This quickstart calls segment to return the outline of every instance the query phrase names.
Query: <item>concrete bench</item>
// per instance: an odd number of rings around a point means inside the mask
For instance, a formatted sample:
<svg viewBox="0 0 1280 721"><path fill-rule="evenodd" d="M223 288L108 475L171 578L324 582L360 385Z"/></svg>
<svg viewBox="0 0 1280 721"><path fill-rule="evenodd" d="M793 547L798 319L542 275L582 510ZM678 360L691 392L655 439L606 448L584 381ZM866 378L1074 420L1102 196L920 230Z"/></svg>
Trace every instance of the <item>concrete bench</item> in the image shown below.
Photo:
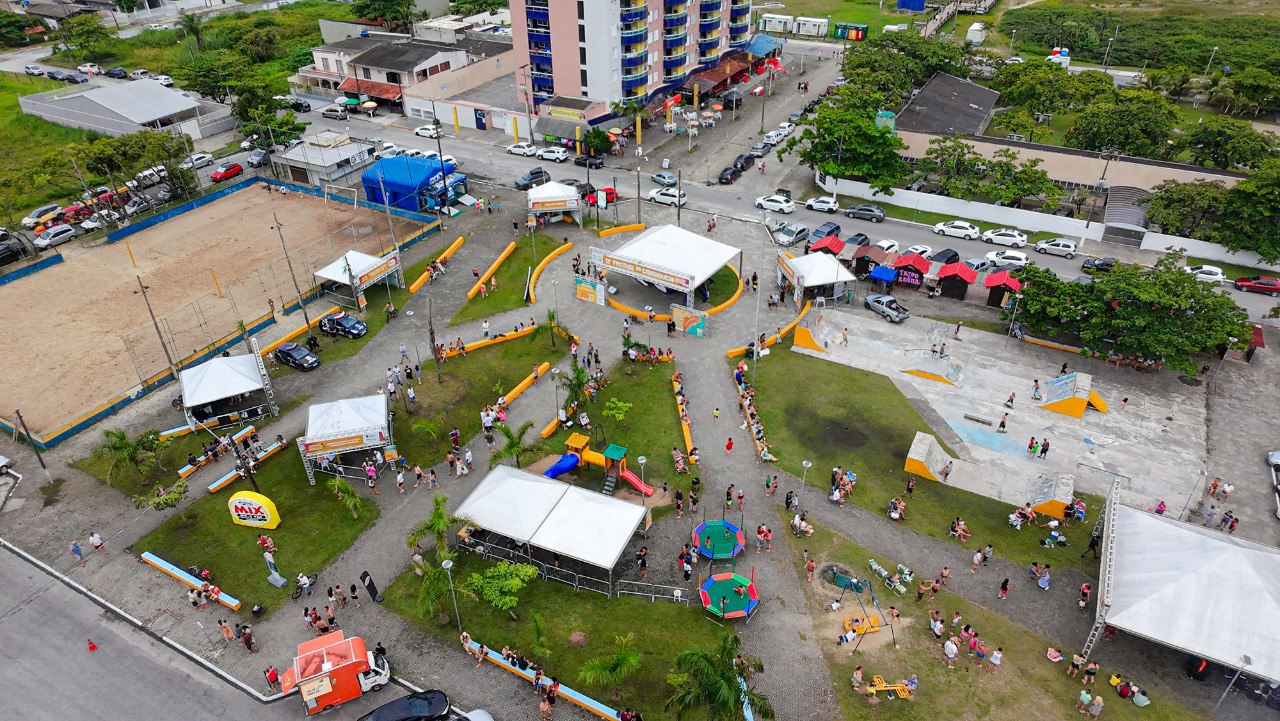
<svg viewBox="0 0 1280 721"><path fill-rule="evenodd" d="M181 582L191 588L198 590L202 588L202 581L183 570L148 551L142 553L140 557L142 561ZM216 599L219 603L231 610L238 610L242 603L237 599L222 591Z"/></svg>
<svg viewBox="0 0 1280 721"><path fill-rule="evenodd" d="M559 690L559 696L563 699L568 701L601 718L616 721L619 713L614 709L605 705L586 695L576 691L561 683ZM532 684L533 680L533 674L527 671L522 670L506 661L495 651L489 648L486 659L495 665L516 675ZM478 650L481 645L473 640L468 646L473 650Z"/></svg>
<svg viewBox="0 0 1280 721"><path fill-rule="evenodd" d="M964 414L963 418L967 420L988 426L994 425L994 421L990 419L970 414Z"/></svg>

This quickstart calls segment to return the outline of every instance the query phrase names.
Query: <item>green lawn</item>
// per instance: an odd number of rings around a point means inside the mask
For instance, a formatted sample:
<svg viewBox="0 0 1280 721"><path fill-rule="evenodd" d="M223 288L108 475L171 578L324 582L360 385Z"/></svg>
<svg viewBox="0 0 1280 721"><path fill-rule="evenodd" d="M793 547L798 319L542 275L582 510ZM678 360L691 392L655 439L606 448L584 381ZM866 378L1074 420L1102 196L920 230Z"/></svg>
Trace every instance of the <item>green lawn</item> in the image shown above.
<svg viewBox="0 0 1280 721"><path fill-rule="evenodd" d="M0 72L0 225L14 226L30 209L45 203L76 197L83 191L79 181L74 174L65 153L67 146L97 137L88 131L66 127L23 113L18 106L18 97L65 86L51 80ZM97 183L96 179L85 178L89 184Z"/></svg>
<svg viewBox="0 0 1280 721"><path fill-rule="evenodd" d="M1222 268L1229 278L1250 277L1256 275L1267 275L1274 276L1278 274L1273 271L1229 263L1217 260L1213 260L1191 256L1189 256L1184 259L1187 266L1191 266L1204 264L1213 265Z"/></svg>
<svg viewBox="0 0 1280 721"><path fill-rule="evenodd" d="M868 38L881 34L884 26L890 24L910 24L914 21L924 22L930 16L930 12L918 13L907 13L894 10L896 3L891 0L887 0L883 3L884 9L880 9L881 3L877 0L788 0L785 9L766 10L768 12L807 17L831 18L831 32L834 33L836 21L868 24ZM813 58L807 58L806 64Z"/></svg>
<svg viewBox="0 0 1280 721"><path fill-rule="evenodd" d="M517 241L517 248L502 264L494 274L498 284L497 291L488 293L487 298L479 293L464 304L450 321L450 325L457 325L489 317L513 309L523 307L526 303L524 293L528 276L540 261L563 243L545 232L535 232L533 243L525 233ZM550 294L549 280L542 293ZM476 265L482 274L488 265Z"/></svg>
<svg viewBox="0 0 1280 721"><path fill-rule="evenodd" d="M727 266L716 272L709 281L710 285L709 289L710 299L704 303L698 295L694 304L699 307L713 308L729 300L737 290L739 280L734 270Z"/></svg>
<svg viewBox="0 0 1280 721"><path fill-rule="evenodd" d="M789 347L762 359L756 372L757 406L769 441L782 469L801 477L803 470L801 462L807 458L814 464L807 478L810 484L827 492L832 468L839 466L855 471L859 480L851 501L879 515L891 499L904 494L907 475L903 470L907 451L917 431L933 431L887 377L789 351ZM1021 564L1043 559L1043 549L1038 546L1039 534L1019 534L1007 526L1008 505L940 483L920 481L908 505L905 526L918 533L946 540L952 518L962 516L973 533L973 544L992 543L1002 557ZM1061 565L1086 569L1091 565L1073 552L1054 560ZM1090 499L1089 508L1095 511L1102 507L1099 499ZM808 389L821 389L820 393L797 392L797 383Z"/></svg>
<svg viewBox="0 0 1280 721"><path fill-rule="evenodd" d="M551 654L540 660L547 675L619 709L628 706L642 711L647 719L675 719L674 714L663 710L662 703L671 692L665 678L674 668L674 656L688 649L717 646L724 629L706 620L700 607L628 597L611 598L589 591L575 591L565 584L534 579L520 594L520 601L512 616L478 601L458 600L462 625L475 641L497 651L505 645L531 658L534 638L531 616L538 613L546 630L545 643ZM634 632L635 648L642 657L640 668L615 689L585 687L577 681L577 673L588 660L612 654L614 637ZM422 614L416 603L417 577L407 572L386 590L385 606L453 646L460 665L466 661L456 646L458 636L455 624L437 625L434 614ZM453 576L456 580L483 569L488 562L469 554L457 558ZM570 643L570 635L580 632L585 635L585 644L578 648Z"/></svg>
<svg viewBox="0 0 1280 721"><path fill-rule="evenodd" d="M1060 646L1068 658L1075 648L1064 644L1084 639L1048 640L994 612L944 591L934 602L918 604L891 595L877 578L873 590L883 610L893 603L902 613L891 635L887 629L867 636L856 654L834 644L840 622L850 614L863 615L852 593L845 594L840 613L825 612L825 605L839 595L835 589L816 580L806 585L807 604L844 718L851 721L873 715L889 719L979 718L994 721L1020 721L1027 718L1076 718L1074 707L1082 684L1065 676L1067 661L1054 664L1044 657L1049 645ZM1208 718L1205 713L1169 699L1165 679L1131 675L1127 670L1103 666L1095 687L1104 694L1105 707L1102 716L1108 719L1144 719L1148 721L1188 721ZM928 610L941 610L946 623L958 611L993 651L1003 647L1003 660L997 674L976 666L966 653L958 654L955 670L946 669L941 651L928 628ZM821 569L831 562L843 564L858 577L867 576L867 559L875 555L819 526L805 544ZM865 682L879 674L892 684L915 672L919 679L918 694L910 701L895 700L882 693L873 712L868 702L853 691L850 679L856 666L862 665ZM1141 709L1120 699L1105 681L1114 671L1135 681L1148 692L1152 704ZM1010 596L1036 592L1023 577L1010 579ZM989 608L999 608L995 596L1001 580L992 576ZM882 567L893 569L898 560L875 556ZM870 607L870 595L865 590L860 597ZM796 561L797 574L802 577L800 560Z"/></svg>
<svg viewBox="0 0 1280 721"><path fill-rule="evenodd" d="M282 521L279 527L268 532L277 546L275 558L279 572L291 582L280 590L267 583L268 572L256 542L260 530L231 523L226 503L231 492L250 488L246 480L240 480L216 494L207 494L202 482L194 483L190 493L203 496L188 507L171 515L167 521L131 546L132 553L149 551L182 568L195 564L210 570L218 587L241 600L244 615L256 604L261 604L270 614L288 604L293 586L292 579L302 572L319 574L319 595L327 585L351 580L326 577L323 569L377 519L380 511L374 503L366 503L356 520L328 489L322 476L315 486L308 485L297 448L292 443L286 450L265 462L256 476L260 491L274 501Z"/></svg>

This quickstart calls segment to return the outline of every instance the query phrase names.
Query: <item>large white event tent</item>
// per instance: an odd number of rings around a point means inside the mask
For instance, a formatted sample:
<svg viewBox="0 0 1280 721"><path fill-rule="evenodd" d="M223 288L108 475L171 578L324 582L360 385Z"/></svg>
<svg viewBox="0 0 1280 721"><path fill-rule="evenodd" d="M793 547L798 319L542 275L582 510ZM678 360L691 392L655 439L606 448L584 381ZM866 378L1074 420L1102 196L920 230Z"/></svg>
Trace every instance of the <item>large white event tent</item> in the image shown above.
<svg viewBox="0 0 1280 721"><path fill-rule="evenodd" d="M601 568L611 570L617 563L632 535L647 514L645 507L500 464L488 474L457 510L456 515L485 530Z"/></svg>
<svg viewBox="0 0 1280 721"><path fill-rule="evenodd" d="M251 355L226 357L215 357L197 366L181 371L179 376L184 413L192 425L208 423L240 422L266 416L269 400L266 393L265 369L260 369L258 361Z"/></svg>
<svg viewBox="0 0 1280 721"><path fill-rule="evenodd" d="M1273 621L1280 618L1280 550L1193 524L1189 524L1111 502L1104 545L1104 566L1099 589L1098 626L1108 625L1165 646L1175 648L1233 669L1241 669L1253 676L1280 682L1280 629Z"/></svg>
<svg viewBox="0 0 1280 721"><path fill-rule="evenodd" d="M593 257L599 256L599 265L608 270L675 291L686 294L686 305L692 307L694 291L737 256L739 260L738 272L741 277L741 250L672 225L664 225L650 228L613 251L592 250Z"/></svg>
<svg viewBox="0 0 1280 721"><path fill-rule="evenodd" d="M308 480L315 485L313 462L317 459L338 454L385 447L393 443L388 402L386 395L376 394L371 396L339 400L334 402L313 405L309 408L306 434L297 439Z"/></svg>

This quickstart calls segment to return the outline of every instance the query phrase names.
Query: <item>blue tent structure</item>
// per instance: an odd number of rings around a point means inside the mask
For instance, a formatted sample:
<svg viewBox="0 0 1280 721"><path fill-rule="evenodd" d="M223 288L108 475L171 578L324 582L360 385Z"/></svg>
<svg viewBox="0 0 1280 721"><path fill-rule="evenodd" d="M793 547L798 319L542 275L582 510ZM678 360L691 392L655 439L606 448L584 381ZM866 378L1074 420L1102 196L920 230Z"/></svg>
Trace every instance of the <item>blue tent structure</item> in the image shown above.
<svg viewBox="0 0 1280 721"><path fill-rule="evenodd" d="M874 281L878 281L886 283L891 283L895 281L899 271L883 265L877 265L870 273L870 279Z"/></svg>
<svg viewBox="0 0 1280 721"><path fill-rule="evenodd" d="M466 175L454 172L454 165L435 159L405 156L398 156L379 160L362 173L361 180L367 199L373 204L386 204L399 209L415 212L437 209L446 206L467 193Z"/></svg>

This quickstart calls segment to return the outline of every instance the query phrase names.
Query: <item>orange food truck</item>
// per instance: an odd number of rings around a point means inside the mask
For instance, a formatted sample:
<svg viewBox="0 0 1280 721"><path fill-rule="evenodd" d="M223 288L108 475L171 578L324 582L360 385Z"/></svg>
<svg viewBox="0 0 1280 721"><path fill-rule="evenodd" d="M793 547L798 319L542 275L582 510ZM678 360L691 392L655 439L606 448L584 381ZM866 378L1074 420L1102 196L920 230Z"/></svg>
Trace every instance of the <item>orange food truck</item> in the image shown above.
<svg viewBox="0 0 1280 721"><path fill-rule="evenodd" d="M384 658L369 652L362 638L345 638L342 631L335 631L299 645L292 667L285 671L281 680L283 692L287 694L296 688L304 702L309 715L319 713L359 697L366 692L381 690L391 679L390 669Z"/></svg>

